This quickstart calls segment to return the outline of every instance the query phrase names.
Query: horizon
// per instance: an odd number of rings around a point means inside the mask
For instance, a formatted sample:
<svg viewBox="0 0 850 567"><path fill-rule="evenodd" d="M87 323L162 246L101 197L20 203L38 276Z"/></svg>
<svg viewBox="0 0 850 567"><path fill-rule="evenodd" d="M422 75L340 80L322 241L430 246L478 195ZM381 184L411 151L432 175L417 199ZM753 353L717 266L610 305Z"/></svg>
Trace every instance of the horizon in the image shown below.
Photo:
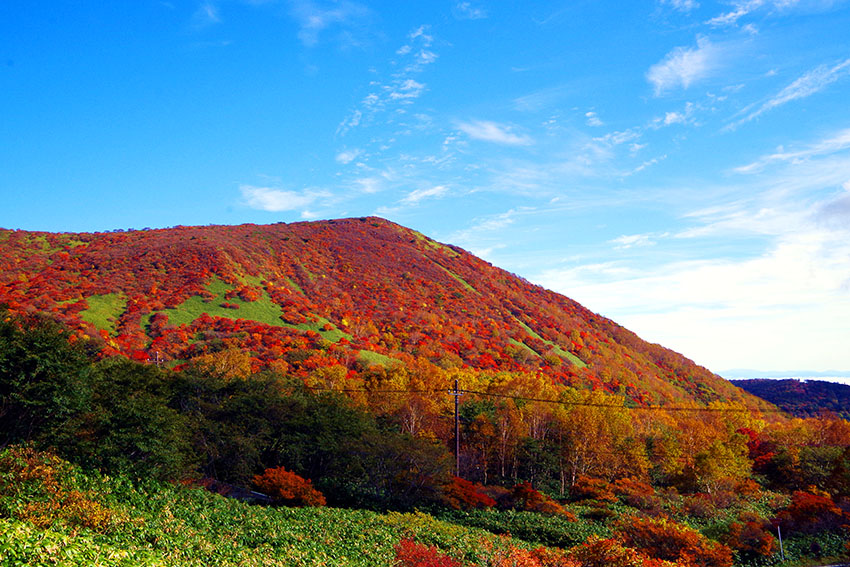
<svg viewBox="0 0 850 567"><path fill-rule="evenodd" d="M844 0L744 1L661 0L626 6L608 1L576 6L553 3L528 8L505 2L461 1L402 7L389 2L305 0L146 1L123 7L12 2L0 20L0 101L6 113L0 128L0 227L53 232L98 232L147 227L259 224L376 215L464 249L503 269L571 298L607 318L712 370L758 368L760 372L844 373L850 362L850 143L850 3Z"/></svg>

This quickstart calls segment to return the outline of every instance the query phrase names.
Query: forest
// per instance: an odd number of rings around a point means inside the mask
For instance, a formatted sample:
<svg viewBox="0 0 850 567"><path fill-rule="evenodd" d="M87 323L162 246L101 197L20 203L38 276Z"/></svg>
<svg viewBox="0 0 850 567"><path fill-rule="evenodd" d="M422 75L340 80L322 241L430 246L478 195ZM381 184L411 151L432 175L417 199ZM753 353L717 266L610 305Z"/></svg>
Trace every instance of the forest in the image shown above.
<svg viewBox="0 0 850 567"><path fill-rule="evenodd" d="M0 532L8 535L5 553L28 565L48 551L72 566L103 557L104 564L203 565L218 557L222 565L387 565L666 566L794 565L806 559L845 556L850 522L850 425L840 415L818 412L797 418L742 390L679 354L650 343L570 300L401 226L372 217L315 223L198 227L88 234L0 231L0 419ZM377 555L364 556L351 529L373 536ZM335 513L325 536L310 531Z"/></svg>
<svg viewBox="0 0 850 567"><path fill-rule="evenodd" d="M176 371L122 357L98 358L92 344L68 340L72 332L46 316L19 317L5 313L0 324L0 447L6 448L0 457L0 517L44 527L68 524L98 533L98 501L77 489L60 490L46 472L69 466L144 482L170 481L236 495L250 489L265 495L264 504L421 513L448 523L511 536L523 544L542 545L522 565L596 565L609 550L583 548L601 541L629 557L627 565L758 565L779 563L778 526L792 557L843 555L850 503L850 424L838 417L790 418L780 413L753 411L736 402L643 409L620 395L559 385L531 373L447 371L424 361L408 366L374 367L336 383L332 372L319 367L306 381L270 371L239 373L240 365L200 358ZM455 550L399 539L393 550L400 565L448 565ZM454 471L451 382L464 384L460 401L460 471Z"/></svg>

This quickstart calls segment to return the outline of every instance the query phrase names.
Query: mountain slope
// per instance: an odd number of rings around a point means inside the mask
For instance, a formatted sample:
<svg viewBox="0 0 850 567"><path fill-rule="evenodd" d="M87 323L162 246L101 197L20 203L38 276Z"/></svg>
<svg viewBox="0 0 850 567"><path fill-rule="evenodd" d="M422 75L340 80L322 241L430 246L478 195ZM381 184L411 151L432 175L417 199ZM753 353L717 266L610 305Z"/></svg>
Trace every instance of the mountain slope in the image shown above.
<svg viewBox="0 0 850 567"><path fill-rule="evenodd" d="M758 406L754 398L679 354L639 339L634 333L564 297L493 266L459 248L440 244L414 231L377 217L291 224L191 227L121 232L69 234L0 230L0 300L16 311L47 311L97 342L104 355L120 353L139 359L154 359L176 364L195 357L238 350L250 352L252 369L268 366L304 376L322 367L343 366L349 373L376 364L428 362L445 369L465 367L487 372L512 371L541 373L556 381L624 393L640 404L692 401L732 400Z"/></svg>
<svg viewBox="0 0 850 567"><path fill-rule="evenodd" d="M802 418L815 417L825 412L831 412L845 419L850 418L850 385L818 380L778 379L751 379L749 380L735 380L731 382L746 391L775 405L793 416Z"/></svg>

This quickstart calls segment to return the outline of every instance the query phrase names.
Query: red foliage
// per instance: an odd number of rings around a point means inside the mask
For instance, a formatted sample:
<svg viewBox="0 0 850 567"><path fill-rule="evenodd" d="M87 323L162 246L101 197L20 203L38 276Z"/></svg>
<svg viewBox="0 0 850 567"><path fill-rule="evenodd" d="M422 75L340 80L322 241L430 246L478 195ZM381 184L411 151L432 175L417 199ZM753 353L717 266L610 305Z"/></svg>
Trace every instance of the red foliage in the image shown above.
<svg viewBox="0 0 850 567"><path fill-rule="evenodd" d="M275 500L287 505L300 506L324 506L326 501L322 493L312 487L311 481L291 472L286 471L284 467L266 469L262 475L256 475L253 480L257 488Z"/></svg>
<svg viewBox="0 0 850 567"><path fill-rule="evenodd" d="M610 483L602 479L593 478L581 475L570 489L570 494L571 500L577 501L586 500L595 500L599 502L616 502L617 498Z"/></svg>
<svg viewBox="0 0 850 567"><path fill-rule="evenodd" d="M601 539L592 535L585 543L571 549L568 554L569 558L577 562L580 567L674 567L673 563L648 557L644 554L637 550L625 547L618 541L614 539Z"/></svg>
<svg viewBox="0 0 850 567"><path fill-rule="evenodd" d="M496 501L485 493L483 491L483 487L479 484L475 484L459 477L453 476L451 482L442 488L444 502L454 509L485 508L490 508L496 506Z"/></svg>
<svg viewBox="0 0 850 567"><path fill-rule="evenodd" d="M776 538L768 531L771 525L763 521L750 520L743 522L733 522L729 527L729 532L723 540L726 545L737 551L745 558L749 558L772 555L777 549Z"/></svg>
<svg viewBox="0 0 850 567"><path fill-rule="evenodd" d="M524 510L553 515L561 515L573 521L576 520L575 516L559 504L533 488L530 483L526 482L515 485L512 492L514 507Z"/></svg>
<svg viewBox="0 0 850 567"><path fill-rule="evenodd" d="M395 547L395 561L394 565L401 567L463 567L460 562L442 553L434 546L427 546L417 543L411 539L407 538L400 541Z"/></svg>
<svg viewBox="0 0 850 567"><path fill-rule="evenodd" d="M792 504L777 516L775 522L780 524L784 532L818 533L824 531L836 531L846 524L850 524L850 517L836 505L828 494L798 491L792 495Z"/></svg>
<svg viewBox="0 0 850 567"><path fill-rule="evenodd" d="M726 546L708 539L693 529L665 518L643 518L631 517L620 521L618 531L626 545L655 558L673 562L682 566L715 567L732 567L732 554L730 549Z"/></svg>

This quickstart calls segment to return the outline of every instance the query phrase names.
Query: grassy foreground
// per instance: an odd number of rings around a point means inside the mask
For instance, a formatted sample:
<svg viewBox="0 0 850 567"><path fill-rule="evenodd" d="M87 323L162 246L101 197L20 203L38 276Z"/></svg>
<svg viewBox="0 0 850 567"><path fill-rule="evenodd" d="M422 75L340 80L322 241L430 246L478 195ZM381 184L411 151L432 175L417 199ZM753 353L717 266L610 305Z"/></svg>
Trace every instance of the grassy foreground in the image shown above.
<svg viewBox="0 0 850 567"><path fill-rule="evenodd" d="M477 565L484 554L509 545L508 540L477 529L457 526L420 513L387 513L329 508L275 508L249 505L198 489L164 483L85 473L58 460L43 462L19 476L14 489L10 489L8 473L0 497L0 565L171 566L317 566L384 566L393 564L394 547L404 537L435 546L460 559Z"/></svg>

